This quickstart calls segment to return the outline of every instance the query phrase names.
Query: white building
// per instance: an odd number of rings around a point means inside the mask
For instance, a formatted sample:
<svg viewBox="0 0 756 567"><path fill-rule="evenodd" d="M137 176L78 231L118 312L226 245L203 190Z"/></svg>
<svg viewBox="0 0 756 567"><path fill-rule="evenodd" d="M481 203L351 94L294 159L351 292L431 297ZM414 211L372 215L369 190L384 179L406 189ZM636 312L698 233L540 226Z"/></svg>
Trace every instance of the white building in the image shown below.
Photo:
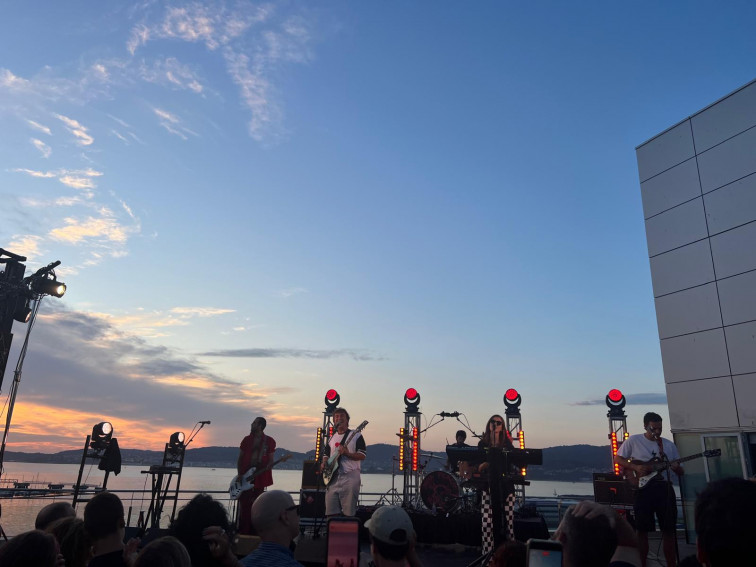
<svg viewBox="0 0 756 567"><path fill-rule="evenodd" d="M756 473L756 80L670 128L636 148L655 304L670 418L669 426L683 457L710 449L722 449L722 457L687 461L686 477L682 487L688 521L692 516L692 499L706 481L728 476L748 477Z"/></svg>

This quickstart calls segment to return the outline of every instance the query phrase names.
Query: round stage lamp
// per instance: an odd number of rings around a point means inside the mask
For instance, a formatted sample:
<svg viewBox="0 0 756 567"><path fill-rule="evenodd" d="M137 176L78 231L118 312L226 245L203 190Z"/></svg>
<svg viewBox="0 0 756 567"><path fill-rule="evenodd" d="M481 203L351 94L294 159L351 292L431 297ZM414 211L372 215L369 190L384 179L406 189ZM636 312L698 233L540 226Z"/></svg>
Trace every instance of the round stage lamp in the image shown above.
<svg viewBox="0 0 756 567"><path fill-rule="evenodd" d="M176 432L171 435L169 442L170 447L179 447L183 446L185 438L185 434L182 432Z"/></svg>
<svg viewBox="0 0 756 567"><path fill-rule="evenodd" d="M522 400L520 395L516 389L512 388L506 390L503 400L505 404L508 408L513 407L515 408L520 406Z"/></svg>
<svg viewBox="0 0 756 567"><path fill-rule="evenodd" d="M335 389L329 389L326 393L324 400L326 407L326 412L332 413L340 403L340 396Z"/></svg>
<svg viewBox="0 0 756 567"><path fill-rule="evenodd" d="M108 446L112 437L113 429L111 422L100 422L93 427L90 444L90 447L96 449L102 449Z"/></svg>
<svg viewBox="0 0 756 567"><path fill-rule="evenodd" d="M626 399L620 390L616 389L610 390L605 399L606 404L609 409L608 415L611 417L623 417L624 413L623 409L626 404Z"/></svg>
<svg viewBox="0 0 756 567"><path fill-rule="evenodd" d="M404 395L404 402L406 407L405 411L407 412L414 413L418 411L420 400L420 395L418 391L414 388L410 387L406 391Z"/></svg>
<svg viewBox="0 0 756 567"><path fill-rule="evenodd" d="M65 293L67 288L66 284L59 282L55 279L39 278L34 278L31 283L31 289L38 294L55 296L61 298Z"/></svg>

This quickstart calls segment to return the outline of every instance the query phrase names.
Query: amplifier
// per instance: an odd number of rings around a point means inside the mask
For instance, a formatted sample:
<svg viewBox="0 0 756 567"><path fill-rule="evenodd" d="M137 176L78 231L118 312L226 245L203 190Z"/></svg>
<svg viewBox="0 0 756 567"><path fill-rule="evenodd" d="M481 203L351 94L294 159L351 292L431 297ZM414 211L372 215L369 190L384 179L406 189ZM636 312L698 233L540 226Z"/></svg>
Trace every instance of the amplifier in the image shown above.
<svg viewBox="0 0 756 567"><path fill-rule="evenodd" d="M597 503L612 505L617 505L632 506L635 501L635 491L622 476L611 473L593 473L594 498Z"/></svg>

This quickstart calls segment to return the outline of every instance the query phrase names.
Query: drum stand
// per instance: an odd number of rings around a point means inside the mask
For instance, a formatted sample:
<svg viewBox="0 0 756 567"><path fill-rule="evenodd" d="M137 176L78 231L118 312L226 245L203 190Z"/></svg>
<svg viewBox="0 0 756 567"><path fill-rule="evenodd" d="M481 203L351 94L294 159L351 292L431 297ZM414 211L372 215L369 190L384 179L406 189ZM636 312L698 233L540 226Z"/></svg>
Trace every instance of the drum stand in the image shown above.
<svg viewBox="0 0 756 567"><path fill-rule="evenodd" d="M392 458L392 485L391 489L382 495L381 495L376 504L377 507L384 504L389 505L401 505L402 501L402 498L395 487L396 465L398 458L394 456Z"/></svg>

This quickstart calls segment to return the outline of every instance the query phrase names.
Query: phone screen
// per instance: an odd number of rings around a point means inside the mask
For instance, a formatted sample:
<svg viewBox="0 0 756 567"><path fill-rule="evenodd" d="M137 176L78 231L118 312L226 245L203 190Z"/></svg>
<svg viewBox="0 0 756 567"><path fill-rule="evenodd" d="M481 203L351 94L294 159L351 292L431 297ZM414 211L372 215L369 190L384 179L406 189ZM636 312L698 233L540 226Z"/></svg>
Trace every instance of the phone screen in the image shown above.
<svg viewBox="0 0 756 567"><path fill-rule="evenodd" d="M562 563L562 554L561 543L547 540L530 540L527 545L528 556L528 567L561 567Z"/></svg>
<svg viewBox="0 0 756 567"><path fill-rule="evenodd" d="M327 567L358 567L359 563L359 520L356 518L333 518L328 521L327 539Z"/></svg>

